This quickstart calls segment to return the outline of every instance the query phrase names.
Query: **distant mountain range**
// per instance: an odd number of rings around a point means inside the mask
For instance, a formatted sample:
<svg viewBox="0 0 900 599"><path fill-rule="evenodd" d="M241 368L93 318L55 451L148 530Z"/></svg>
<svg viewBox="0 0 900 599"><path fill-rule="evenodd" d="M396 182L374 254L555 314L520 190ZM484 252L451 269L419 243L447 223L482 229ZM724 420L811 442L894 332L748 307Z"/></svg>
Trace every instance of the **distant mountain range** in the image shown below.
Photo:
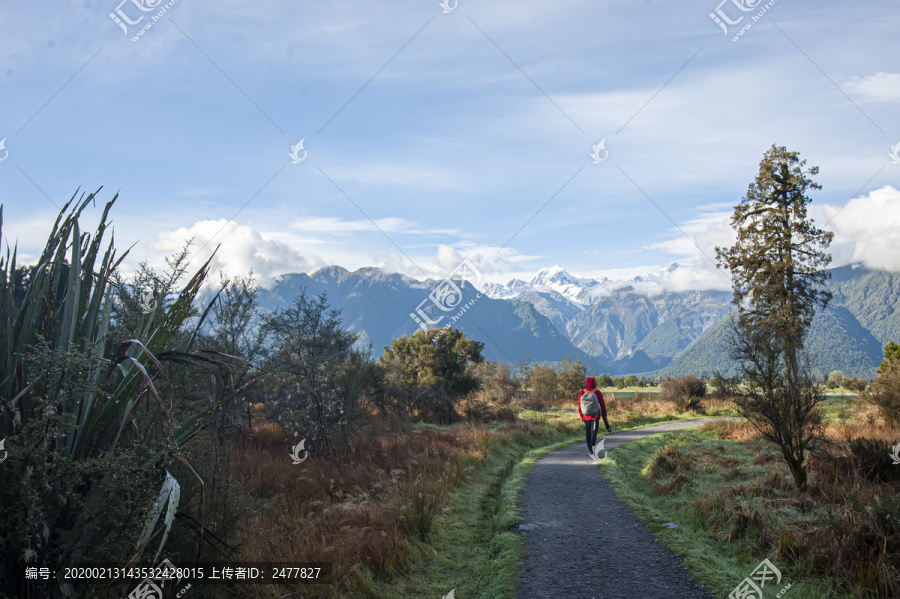
<svg viewBox="0 0 900 599"><path fill-rule="evenodd" d="M336 266L324 268L312 275L298 274L284 275L272 289L260 290L260 306L269 310L288 305L305 287L310 295L325 293L332 307L341 310L344 326L360 335L360 343L371 346L376 357L393 338L414 333L422 322L437 327L450 324L485 344L485 358L516 363L525 359L556 362L567 356L583 359L596 373L669 375L725 373L734 367L724 346L732 295L730 291L661 291L663 282L680 267L676 263L661 272L624 281L575 277L559 266L539 270L529 281L515 279L504 285L488 284L480 292L467 282L420 281L398 274L390 274L376 268L365 268L352 272ZM847 375L872 377L882 357L882 346L891 338L900 341L900 274L849 267L833 268L830 288L835 296L827 309L815 318L806 344L820 374L839 369Z"/></svg>
<svg viewBox="0 0 900 599"><path fill-rule="evenodd" d="M565 356L580 358L599 367L599 362L593 362L590 356L577 347L528 301L496 299L481 294L469 283L460 283L461 296L450 311L444 311L428 297L441 283L428 280L424 283L400 274L388 274L377 268L364 268L353 272L334 266L321 269L312 275L299 274L284 275L271 290L261 290L259 301L261 307L269 310L288 305L306 287L308 296L325 293L331 307L340 310L344 326L359 335L360 344L371 345L375 357L383 354L383 347L390 344L392 339L413 333L421 328L411 316L421 310L436 327L451 324L470 337L486 343L483 354L487 359L516 362L529 358L544 361L559 361ZM450 322L468 303L473 303L455 322Z"/></svg>

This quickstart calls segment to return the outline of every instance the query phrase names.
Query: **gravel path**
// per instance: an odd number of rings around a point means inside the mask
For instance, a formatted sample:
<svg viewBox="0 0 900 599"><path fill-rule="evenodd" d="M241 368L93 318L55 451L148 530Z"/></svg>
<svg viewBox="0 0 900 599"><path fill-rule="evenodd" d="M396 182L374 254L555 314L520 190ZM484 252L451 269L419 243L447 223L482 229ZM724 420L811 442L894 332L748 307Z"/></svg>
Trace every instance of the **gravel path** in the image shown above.
<svg viewBox="0 0 900 599"><path fill-rule="evenodd" d="M524 489L520 494L520 511L523 521L519 526L526 541L526 556L516 595L521 599L555 598L562 599L712 599L711 595L695 582L678 558L657 541L625 503L621 502L588 455L584 440L579 443L552 452L537 462L527 477ZM603 436L606 450L650 435L699 425L706 421L696 420L661 425Z"/></svg>

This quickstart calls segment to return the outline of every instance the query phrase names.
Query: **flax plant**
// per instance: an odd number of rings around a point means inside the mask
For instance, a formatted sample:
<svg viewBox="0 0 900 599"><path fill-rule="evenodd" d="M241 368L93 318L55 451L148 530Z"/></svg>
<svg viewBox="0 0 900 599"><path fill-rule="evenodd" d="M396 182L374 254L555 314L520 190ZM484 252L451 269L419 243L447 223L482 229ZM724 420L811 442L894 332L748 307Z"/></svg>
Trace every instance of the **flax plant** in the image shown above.
<svg viewBox="0 0 900 599"><path fill-rule="evenodd" d="M193 351L198 331L212 304L198 317L193 306L210 266L206 261L165 308L160 300L142 319L134 337L114 348L106 346L114 320L114 275L128 252L117 255L112 237L105 243L109 214L118 196L107 202L94 235L82 232L78 222L84 210L97 199L98 192L70 198L58 215L36 266L23 267L17 263L17 247L0 256L0 437L10 455L0 466L0 596L38 597L38 591L22 578L23 567L73 565L99 558L127 563L158 561L177 509L180 487L170 468L180 462L184 472L194 472L179 449L208 423L216 411L233 398L228 364ZM71 597L80 593L76 586L61 584L40 587L40 596ZM189 389L207 388L206 401L187 398L185 380L192 383ZM3 232L3 213L0 205L0 237Z"/></svg>

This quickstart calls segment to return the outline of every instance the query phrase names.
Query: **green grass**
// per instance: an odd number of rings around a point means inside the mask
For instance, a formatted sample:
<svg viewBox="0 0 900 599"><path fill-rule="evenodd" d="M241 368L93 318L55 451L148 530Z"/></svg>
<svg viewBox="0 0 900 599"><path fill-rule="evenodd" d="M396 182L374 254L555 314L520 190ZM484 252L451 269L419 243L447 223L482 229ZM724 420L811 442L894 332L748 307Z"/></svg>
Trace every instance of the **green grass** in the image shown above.
<svg viewBox="0 0 900 599"><path fill-rule="evenodd" d="M684 563L695 578L716 596L725 596L750 573L766 555L755 549L752 523L748 533L731 541L723 540L729 532L726 516L716 519L717 498L721 497L723 487L741 485L748 487L759 483L776 471L790 479L787 469L779 459L763 465L753 465L754 457L763 451L773 451L774 447L761 441L745 443L719 440L712 431L692 430L654 436L617 448L602 464L603 473L611 482L619 499L624 501L666 547L676 554L684 556ZM655 494L647 468L654 457L669 444L674 444L685 454L690 483L675 495ZM791 497L790 491L773 490L763 498L747 496L742 500L776 531L793 519L809 518L793 510L772 508ZM783 574L782 583L792 584L788 594L791 599L811 599L849 597L831 592L829 582L805 578L801 569L788 567L775 562ZM732 465L720 466L707 464L702 458L718 459L710 456L720 456L722 461L732 458L738 461ZM705 515L695 508L704 502L713 513ZM675 522L679 528L671 529L660 525L664 522Z"/></svg>
<svg viewBox="0 0 900 599"><path fill-rule="evenodd" d="M527 445L509 445L500 447L489 455L468 480L451 494L441 514L434 523L434 530L427 545L421 545L415 550L406 576L398 577L388 585L378 585L378 597L403 599L442 598L454 588L458 597L490 599L513 598L519 562L521 537L510 529L517 521L515 495L531 465L542 455L557 448L576 442L578 438L563 431L550 436L534 440L535 445L551 440L551 445L531 451Z"/></svg>
<svg viewBox="0 0 900 599"><path fill-rule="evenodd" d="M853 422L857 416L853 412L852 407L857 400L857 396L841 396L827 395L824 401L819 404L820 409L826 422L842 421Z"/></svg>
<svg viewBox="0 0 900 599"><path fill-rule="evenodd" d="M613 386L601 388L600 391L606 396L609 394L613 394L622 399L631 399L635 394L639 392L649 399L655 399L661 391L661 387L657 386L651 387L626 387L619 389Z"/></svg>

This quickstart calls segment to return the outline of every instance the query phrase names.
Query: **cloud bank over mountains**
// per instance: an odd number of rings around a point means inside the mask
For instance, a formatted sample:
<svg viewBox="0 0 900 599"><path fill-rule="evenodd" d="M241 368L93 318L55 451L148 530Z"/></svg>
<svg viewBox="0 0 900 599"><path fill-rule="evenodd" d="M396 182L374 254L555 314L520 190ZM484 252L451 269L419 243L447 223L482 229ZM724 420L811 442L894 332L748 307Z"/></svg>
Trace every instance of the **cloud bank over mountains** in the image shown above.
<svg viewBox="0 0 900 599"><path fill-rule="evenodd" d="M415 242L396 252L371 251L361 242L360 231L381 229L387 236L398 239L416 232L414 223L395 219L374 222L336 219L295 224L289 233L259 231L224 219L197 221L193 225L161 233L149 248L156 254L152 263L162 264L162 258L180 249L188 239L193 239L194 262L205 261L218 246L212 269L234 275L253 271L262 287L271 288L283 274L312 273L327 265L338 265L353 270L371 265L419 280L441 280L464 259L470 260L482 274L480 285L499 291L502 287L544 278L549 285L561 285L564 278L599 295L628 285L650 296L668 291L728 290L732 287L727 271L715 268L715 248L733 244L735 236L730 227L731 209L725 204L699 208L695 217L659 233L662 239L645 248L671 256L671 262L627 268L598 264L597 270L569 273L559 265L547 269L544 256L520 254L516 249L470 243L428 245ZM811 203L810 214L819 226L836 233L830 250L833 257L831 268L855 263L873 269L900 272L900 191L889 184L849 200L844 206Z"/></svg>

